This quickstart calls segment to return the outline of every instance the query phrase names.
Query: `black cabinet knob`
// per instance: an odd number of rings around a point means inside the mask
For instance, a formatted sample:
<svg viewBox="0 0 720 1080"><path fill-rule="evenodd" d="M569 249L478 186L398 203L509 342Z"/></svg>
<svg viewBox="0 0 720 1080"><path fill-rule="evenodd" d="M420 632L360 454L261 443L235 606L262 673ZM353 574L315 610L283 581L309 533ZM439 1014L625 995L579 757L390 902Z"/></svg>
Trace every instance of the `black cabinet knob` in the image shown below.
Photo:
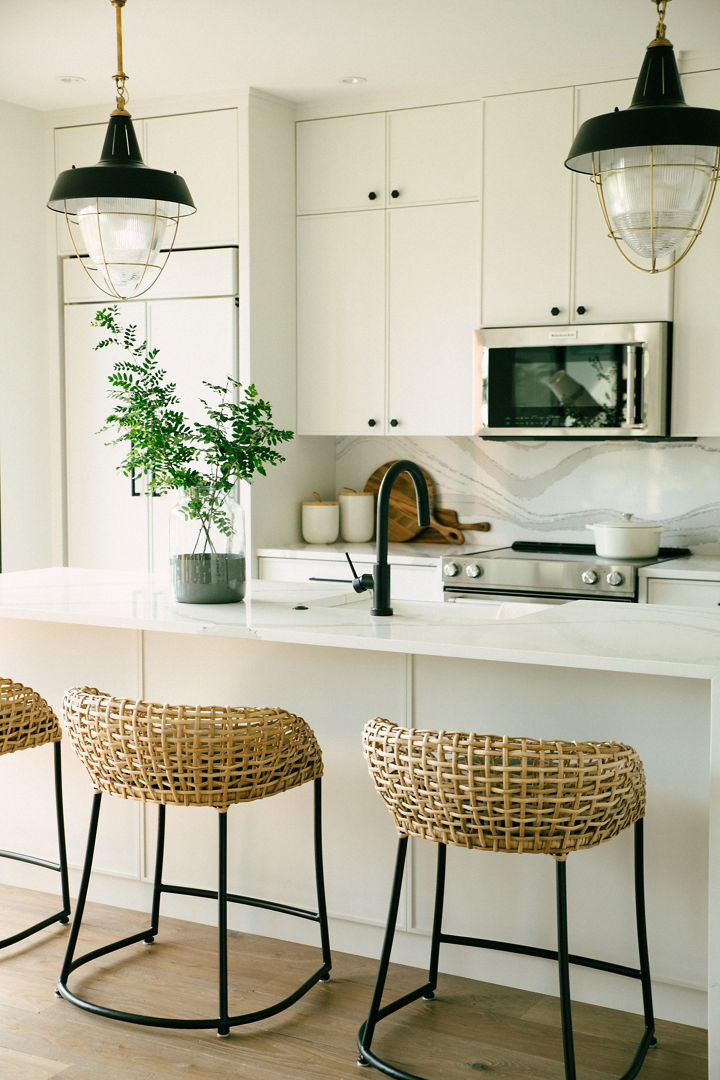
<svg viewBox="0 0 720 1080"><path fill-rule="evenodd" d="M376 420L372 418L368 420L368 427L372 427L376 426Z"/></svg>
<svg viewBox="0 0 720 1080"><path fill-rule="evenodd" d="M393 418L390 421L390 426L394 428L398 426L399 422L397 419Z"/></svg>
<svg viewBox="0 0 720 1080"><path fill-rule="evenodd" d="M391 192L391 196L394 200L398 198L400 193L398 189L393 189Z"/></svg>
<svg viewBox="0 0 720 1080"><path fill-rule="evenodd" d="M560 314L560 309L555 306L551 308L551 314L552 316L556 316Z"/></svg>
<svg viewBox="0 0 720 1080"><path fill-rule="evenodd" d="M586 312L586 307L582 305L581 305L576 308L578 316L579 315L584 315Z"/></svg>
<svg viewBox="0 0 720 1080"><path fill-rule="evenodd" d="M368 194L369 201L370 200L374 200L378 197L377 196L376 192L372 191Z"/></svg>

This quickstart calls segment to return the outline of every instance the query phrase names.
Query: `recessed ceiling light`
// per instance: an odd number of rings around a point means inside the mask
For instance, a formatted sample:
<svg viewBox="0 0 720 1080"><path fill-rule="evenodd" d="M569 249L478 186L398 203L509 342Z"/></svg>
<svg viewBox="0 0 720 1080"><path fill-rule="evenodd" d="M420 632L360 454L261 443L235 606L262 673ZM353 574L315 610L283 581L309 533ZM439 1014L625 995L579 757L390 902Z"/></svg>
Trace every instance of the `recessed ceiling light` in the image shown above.
<svg viewBox="0 0 720 1080"><path fill-rule="evenodd" d="M342 77L339 81L345 84L352 85L356 85L361 84L367 82L367 78L362 76L356 75L350 75L348 76Z"/></svg>
<svg viewBox="0 0 720 1080"><path fill-rule="evenodd" d="M60 82L66 84L78 84L86 82L86 79L84 77L76 75L59 75L55 78Z"/></svg>

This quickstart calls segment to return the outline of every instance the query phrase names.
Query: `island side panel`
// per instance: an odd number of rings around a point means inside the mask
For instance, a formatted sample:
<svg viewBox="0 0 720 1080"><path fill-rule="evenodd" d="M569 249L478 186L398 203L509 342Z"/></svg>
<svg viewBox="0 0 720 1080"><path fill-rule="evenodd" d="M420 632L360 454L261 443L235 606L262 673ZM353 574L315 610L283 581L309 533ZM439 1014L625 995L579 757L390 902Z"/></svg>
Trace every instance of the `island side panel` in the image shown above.
<svg viewBox="0 0 720 1080"><path fill-rule="evenodd" d="M710 683L705 681L524 665L416 657L414 681L414 725L419 726L574 740L617 740L635 746L644 763L647 780L646 853L646 892L651 965L657 1016L701 1026L707 1025L708 837L710 722ZM497 855L453 850L448 864L455 877L447 892L447 927L455 932L555 947L554 864L550 857ZM630 829L614 841L568 857L570 950L631 965L636 964L631 833ZM557 994L554 967L540 961L494 953L457 950L451 963L460 974ZM575 967L572 972L572 994L582 1000L638 1012L642 1008L638 983ZM414 867L414 929L427 933L430 926L434 861L432 845L418 845Z"/></svg>
<svg viewBox="0 0 720 1080"><path fill-rule="evenodd" d="M91 685L118 695L137 696L140 690L140 634L136 631L0 619L0 674L31 686L47 700L60 718L63 692L71 686ZM50 745L0 756L0 815L3 847L49 858L57 858L52 755ZM102 825L96 856L97 867L107 875L108 890L93 891L91 898L113 901L113 884L118 878L138 881L142 867L138 843L140 807L108 796L103 800ZM71 868L71 891L75 896L85 849L92 794L91 784L68 739L62 741L63 780L68 856ZM49 892L57 889L57 875L3 859L0 869L1 881Z"/></svg>

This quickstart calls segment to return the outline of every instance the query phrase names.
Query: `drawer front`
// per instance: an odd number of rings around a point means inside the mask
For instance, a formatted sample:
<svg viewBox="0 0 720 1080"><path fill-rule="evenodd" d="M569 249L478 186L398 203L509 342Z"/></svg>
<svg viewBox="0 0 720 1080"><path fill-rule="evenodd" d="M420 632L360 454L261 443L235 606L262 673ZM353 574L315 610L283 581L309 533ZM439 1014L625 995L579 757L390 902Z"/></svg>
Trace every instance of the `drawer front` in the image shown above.
<svg viewBox="0 0 720 1080"><path fill-rule="evenodd" d="M720 606L720 581L697 580L648 578L647 583L647 602L653 604L663 604L710 608Z"/></svg>

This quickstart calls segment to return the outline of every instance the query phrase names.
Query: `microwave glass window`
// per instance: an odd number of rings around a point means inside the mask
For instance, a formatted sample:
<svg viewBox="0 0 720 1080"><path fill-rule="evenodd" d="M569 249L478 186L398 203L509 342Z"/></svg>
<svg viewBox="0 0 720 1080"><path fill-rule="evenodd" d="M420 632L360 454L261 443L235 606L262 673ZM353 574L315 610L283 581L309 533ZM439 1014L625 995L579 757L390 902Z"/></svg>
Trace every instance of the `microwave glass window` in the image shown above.
<svg viewBox="0 0 720 1080"><path fill-rule="evenodd" d="M492 348L489 353L487 397L489 426L510 428L533 427L585 427L596 428L619 427L623 421L626 407L627 361L625 346L614 344L586 346L569 344L559 346Z"/></svg>

